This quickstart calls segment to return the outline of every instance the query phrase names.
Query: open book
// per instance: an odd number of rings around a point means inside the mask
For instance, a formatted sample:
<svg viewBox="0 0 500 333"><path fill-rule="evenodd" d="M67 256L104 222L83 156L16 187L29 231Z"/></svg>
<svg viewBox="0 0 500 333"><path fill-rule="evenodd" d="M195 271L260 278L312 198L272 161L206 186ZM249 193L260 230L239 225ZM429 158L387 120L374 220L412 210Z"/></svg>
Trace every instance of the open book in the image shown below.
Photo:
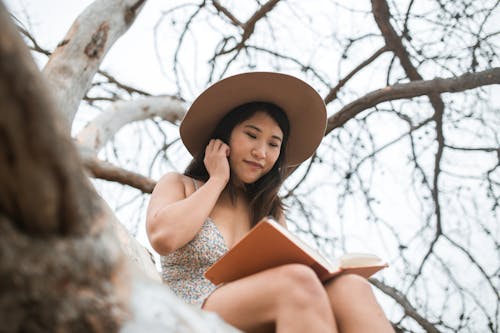
<svg viewBox="0 0 500 333"><path fill-rule="evenodd" d="M205 277L216 285L228 282L271 268L286 264L299 263L311 267L316 273L320 280L324 282L342 273L351 273L360 275L367 278L389 265L375 255L360 253L348 253L334 260L330 261L274 220L268 217L260 222L252 229L205 272Z"/></svg>

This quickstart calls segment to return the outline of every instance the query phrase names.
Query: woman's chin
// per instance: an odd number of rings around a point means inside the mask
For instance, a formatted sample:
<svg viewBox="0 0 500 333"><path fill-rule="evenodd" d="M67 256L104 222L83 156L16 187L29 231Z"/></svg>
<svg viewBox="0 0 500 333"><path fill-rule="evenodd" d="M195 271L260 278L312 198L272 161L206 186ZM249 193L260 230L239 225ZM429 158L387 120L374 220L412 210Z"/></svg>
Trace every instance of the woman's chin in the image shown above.
<svg viewBox="0 0 500 333"><path fill-rule="evenodd" d="M238 178L237 182L243 184L248 185L256 182L260 177L247 175L242 176L244 177L238 177Z"/></svg>

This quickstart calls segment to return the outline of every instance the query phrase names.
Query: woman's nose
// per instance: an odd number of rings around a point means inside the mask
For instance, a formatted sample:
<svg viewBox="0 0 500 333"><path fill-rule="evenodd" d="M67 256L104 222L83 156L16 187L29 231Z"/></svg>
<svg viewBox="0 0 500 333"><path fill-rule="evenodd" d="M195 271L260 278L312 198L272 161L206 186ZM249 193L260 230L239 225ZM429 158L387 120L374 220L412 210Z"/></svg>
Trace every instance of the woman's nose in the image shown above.
<svg viewBox="0 0 500 333"><path fill-rule="evenodd" d="M263 145L257 145L253 147L252 151L252 155L256 158L262 159L265 158L266 155L265 148Z"/></svg>

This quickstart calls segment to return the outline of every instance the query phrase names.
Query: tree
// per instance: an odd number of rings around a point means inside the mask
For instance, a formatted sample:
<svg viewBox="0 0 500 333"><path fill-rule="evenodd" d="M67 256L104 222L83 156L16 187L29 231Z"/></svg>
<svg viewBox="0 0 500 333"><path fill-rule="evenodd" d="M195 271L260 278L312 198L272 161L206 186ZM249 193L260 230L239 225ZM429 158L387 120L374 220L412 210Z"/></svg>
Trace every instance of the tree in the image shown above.
<svg viewBox="0 0 500 333"><path fill-rule="evenodd" d="M232 73L248 70L281 70L304 78L322 93L329 110L327 133L318 153L289 177L283 195L288 203L291 228L308 235L325 251L336 253L362 245L383 250L391 262L391 270L381 278L372 279L396 328L402 331L451 332L487 331L496 332L499 324L498 255L499 166L500 162L498 88L500 73L498 52L499 32L494 24L499 18L498 1L471 1L423 0L392 3L382 0L347 5L339 1L322 1L314 6L295 1L251 1L234 4L213 1L180 2L159 14L155 30L159 67L172 82L171 96L155 96L144 89L120 82L117 73L110 74L99 67L106 54L118 37L126 31L143 5L143 1L114 2L106 8L103 1L96 1L81 14L64 39L54 51L45 50L23 25L19 27L32 51L49 57L42 74L55 92L56 109L61 111L70 125L80 113L93 109L106 109L75 134L86 169L95 177L134 187L139 190L123 197L128 206L141 212L157 177L166 170L181 169L187 159L174 130L189 103L207 84ZM135 135L141 164L125 160L130 143L125 148L119 137L122 132ZM94 181L102 196L111 202L106 183ZM33 203L28 200L20 211L29 213ZM70 176L78 172L68 168ZM78 202L70 207L86 205Z"/></svg>
<svg viewBox="0 0 500 333"><path fill-rule="evenodd" d="M78 152L69 135L69 127L53 94L32 60L26 47L10 21L4 6L0 2L0 27L2 34L0 41L0 99L2 107L0 126L2 150L0 156L0 183L2 189L0 199L0 274L2 282L0 288L0 316L2 324L1 332L116 332L143 332L145 327L165 331L200 332L210 328L225 332L237 331L215 317L190 308L181 302L161 284L153 279L145 261L126 238L119 243L118 236L123 237L112 212L94 190L84 171ZM132 21L138 7L116 2L116 7L129 9ZM136 255L127 258L126 253Z"/></svg>

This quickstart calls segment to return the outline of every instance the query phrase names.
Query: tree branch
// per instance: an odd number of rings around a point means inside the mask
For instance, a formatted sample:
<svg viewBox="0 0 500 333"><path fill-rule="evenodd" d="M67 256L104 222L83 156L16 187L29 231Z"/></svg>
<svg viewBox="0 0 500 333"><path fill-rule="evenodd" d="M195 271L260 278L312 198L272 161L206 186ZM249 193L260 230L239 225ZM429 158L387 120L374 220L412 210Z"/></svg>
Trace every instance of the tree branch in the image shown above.
<svg viewBox="0 0 500 333"><path fill-rule="evenodd" d="M243 26L244 24L240 21L225 7L221 5L219 1L215 0L212 1L212 2L214 6L217 10L218 11L222 13L231 21L233 25L238 26L243 28Z"/></svg>
<svg viewBox="0 0 500 333"><path fill-rule="evenodd" d="M130 101L119 101L110 105L109 109L104 112L93 120L77 134L76 138L79 144L98 152L102 149L105 145L122 127L135 121L159 117L174 124L180 120L186 111L181 102L176 98L164 96L166 97L150 97L138 100Z"/></svg>
<svg viewBox="0 0 500 333"><path fill-rule="evenodd" d="M262 5L241 27L243 28L243 32L241 36L241 40L233 47L229 49L225 50L223 49L214 56L211 60L212 61L218 56L230 53L236 50L240 50L244 46L246 41L250 38L254 31L256 25L258 21L266 16L276 5L280 0L270 0Z"/></svg>
<svg viewBox="0 0 500 333"><path fill-rule="evenodd" d="M326 104L328 104L332 101L336 99L339 90L357 73L371 63L376 59L382 54L388 50L387 46L383 46L367 59L360 64L356 67L342 79L338 83L334 88L332 88L324 99Z"/></svg>
<svg viewBox="0 0 500 333"><path fill-rule="evenodd" d="M76 20L58 47L53 53L43 71L46 76L51 87L57 103L57 109L61 111L71 126L79 105L90 85L92 80L107 52L118 38L125 33L142 7L144 1L128 0L97 0L90 5ZM71 62L71 66L67 66L68 62Z"/></svg>
<svg viewBox="0 0 500 333"><path fill-rule="evenodd" d="M400 292L396 288L389 286L378 280L370 277L369 281L384 293L393 299L404 309L404 313L414 320L424 329L429 333L441 333L434 325L426 319L420 314L418 312L405 295Z"/></svg>
<svg viewBox="0 0 500 333"><path fill-rule="evenodd" d="M389 10L389 6L385 0L372 0L372 9L375 20L387 45L397 56L405 72L412 81L417 80L422 80L422 78L413 65L405 48L401 39L390 22L391 15Z"/></svg>
<svg viewBox="0 0 500 333"><path fill-rule="evenodd" d="M427 95L432 92L439 93L451 92L455 93L487 85L500 84L500 67L474 73L467 73L457 77L449 78L436 78L429 80L414 81L409 83L399 84L376 90L348 104L328 119L326 134L337 128L341 127L348 121L363 111L383 102L401 99L408 99L420 96Z"/></svg>
<svg viewBox="0 0 500 333"><path fill-rule="evenodd" d="M84 174L78 155L67 133L69 129L65 122L56 117L56 107L50 91L30 55L29 51L15 28L9 21L8 14L0 3L0 29L2 36L0 40L0 104L2 108L0 115L0 186L0 210L21 229L31 234L81 234L90 228L96 215L99 211L93 189Z"/></svg>
<svg viewBox="0 0 500 333"><path fill-rule="evenodd" d="M105 180L117 182L121 184L128 185L137 189L145 193L152 193L152 192L157 182L140 174L123 169L115 166L110 163L88 156L83 161L84 165L93 177Z"/></svg>

